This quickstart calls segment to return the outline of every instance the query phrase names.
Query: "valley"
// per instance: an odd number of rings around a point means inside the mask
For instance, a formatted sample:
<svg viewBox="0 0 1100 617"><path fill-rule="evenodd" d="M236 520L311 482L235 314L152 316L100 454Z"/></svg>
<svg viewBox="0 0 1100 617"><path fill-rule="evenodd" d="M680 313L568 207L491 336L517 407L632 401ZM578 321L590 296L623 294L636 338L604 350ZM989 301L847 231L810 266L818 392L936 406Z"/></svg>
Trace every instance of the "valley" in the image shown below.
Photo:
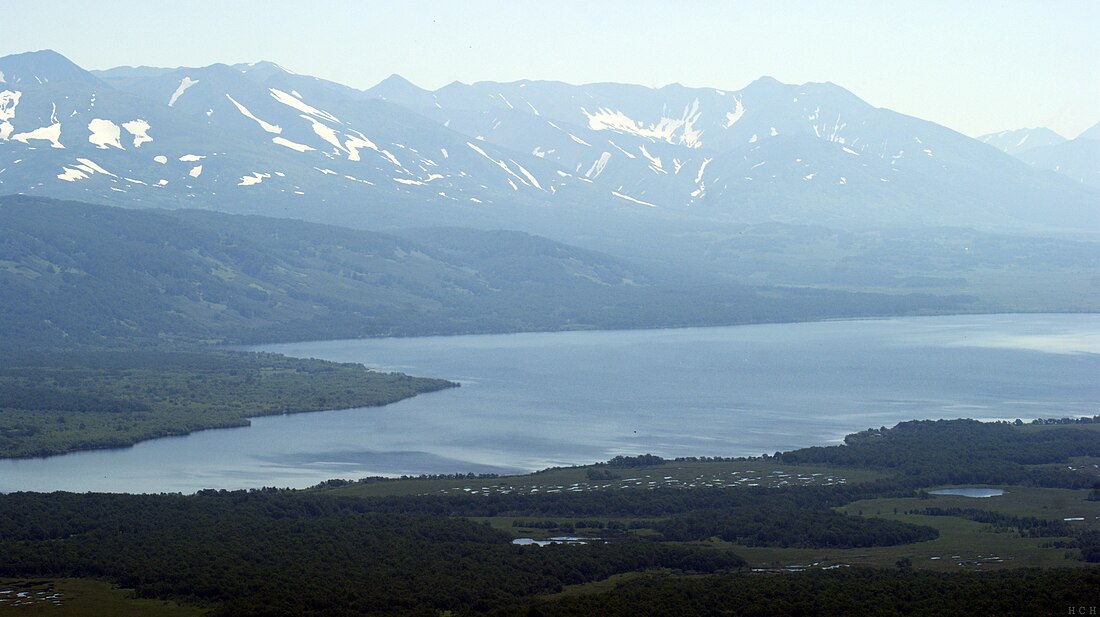
<svg viewBox="0 0 1100 617"><path fill-rule="evenodd" d="M272 61L86 69L56 50L0 56L0 612L16 615L311 615L1053 614L1096 605L1100 579L1100 450L1097 382L1100 294L1100 124L1069 138L1045 128L1007 130L972 138L932 121L878 106L836 83L756 77L741 89L521 79L420 87L396 74L365 89L291 71ZM942 494L952 488L990 489L990 498Z"/></svg>

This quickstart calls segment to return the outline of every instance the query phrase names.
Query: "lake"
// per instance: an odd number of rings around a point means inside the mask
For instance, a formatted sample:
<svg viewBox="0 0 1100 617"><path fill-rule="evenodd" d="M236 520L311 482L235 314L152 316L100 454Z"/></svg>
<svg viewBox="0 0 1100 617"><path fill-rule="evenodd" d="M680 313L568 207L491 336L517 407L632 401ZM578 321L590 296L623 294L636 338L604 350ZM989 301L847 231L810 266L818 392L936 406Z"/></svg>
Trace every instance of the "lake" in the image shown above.
<svg viewBox="0 0 1100 617"><path fill-rule="evenodd" d="M839 442L848 433L907 420L966 417L985 420L1100 415L1100 314L1049 314L927 317L655 330L543 333L314 342L264 346L258 349L291 355L362 363L371 367L458 380L463 387L420 396L384 407L255 418L252 427L210 431L141 443L134 448L76 453L43 459L0 461L0 491L192 492L202 488L305 487L329 478L452 472L507 473L606 460L618 454L651 453L662 456L745 456Z"/></svg>

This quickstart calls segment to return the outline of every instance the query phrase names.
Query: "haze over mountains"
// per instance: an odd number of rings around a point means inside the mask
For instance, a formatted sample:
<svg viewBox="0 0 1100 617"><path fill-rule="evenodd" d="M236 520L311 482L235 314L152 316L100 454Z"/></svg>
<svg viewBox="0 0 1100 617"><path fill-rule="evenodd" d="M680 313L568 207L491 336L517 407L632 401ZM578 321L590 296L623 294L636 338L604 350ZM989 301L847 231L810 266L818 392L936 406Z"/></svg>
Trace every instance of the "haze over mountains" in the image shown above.
<svg viewBox="0 0 1100 617"><path fill-rule="evenodd" d="M1047 128L1020 129L989 134L979 137L980 141L994 146L1034 166L1051 170L1088 185L1100 188L1100 123L1097 123L1070 141Z"/></svg>
<svg viewBox="0 0 1100 617"><path fill-rule="evenodd" d="M4 289L43 306L108 306L113 280L127 281L147 312L110 309L87 335L96 341L139 323L135 316L167 311L171 320L142 332L143 341L159 335L236 340L282 332L288 337L703 324L942 311L1095 310L1100 293L1100 192L1087 173L1064 175L1070 163L1051 163L1061 174L1023 162L1098 144L1094 130L1067 142L1048 132L988 135L987 144L928 121L873 107L834 83L789 85L764 76L740 90L530 81L452 85L428 92L395 75L366 91L293 73L271 63L193 68L124 67L89 73L53 51L0 57L0 195L21 194L0 204L8 219L0 268ZM170 220L79 209L37 198L68 199L113 206L216 210L337 225L386 235L355 234L253 219L176 215ZM109 255L111 245L165 266L159 270L115 261L105 270L88 255ZM73 213L97 222L75 238L64 226ZM38 323L37 310L8 308L11 323ZM36 325L63 341L78 325L68 328ZM302 290L297 279L315 281L318 289ZM171 231L175 225L193 235L185 241ZM259 268L250 254L279 265Z"/></svg>
<svg viewBox="0 0 1100 617"><path fill-rule="evenodd" d="M553 82L452 84L432 93L395 76L364 92L289 72L271 63L172 69L122 67L92 74L50 51L0 58L0 190L130 205L191 206L292 217L370 228L436 223L518 228L552 234L565 218L585 227L655 219L698 224L783 222L853 228L947 224L993 229L1100 230L1100 191L1035 168L940 125L873 107L834 83L786 85L764 76L738 92L670 86L658 89L619 84L571 85Z"/></svg>

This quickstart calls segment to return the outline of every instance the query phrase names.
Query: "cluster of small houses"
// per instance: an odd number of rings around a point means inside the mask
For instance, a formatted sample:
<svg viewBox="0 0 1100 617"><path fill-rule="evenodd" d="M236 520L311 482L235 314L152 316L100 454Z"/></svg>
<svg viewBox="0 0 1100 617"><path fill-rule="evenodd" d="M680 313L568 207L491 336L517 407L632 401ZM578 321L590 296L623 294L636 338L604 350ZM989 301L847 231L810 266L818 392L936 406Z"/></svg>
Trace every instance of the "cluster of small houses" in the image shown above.
<svg viewBox="0 0 1100 617"><path fill-rule="evenodd" d="M61 594L53 589L53 585L49 585L44 588L0 589L0 609L7 607L30 606L40 604L47 604L58 606L62 605Z"/></svg>
<svg viewBox="0 0 1100 617"><path fill-rule="evenodd" d="M528 494L577 492L614 489L697 488L759 487L776 488L787 486L834 485L847 483L845 478L823 473L790 473L780 470L767 473L748 470L730 472L723 474L699 475L687 481L672 475L642 475L623 479L580 482L567 485L548 484L544 485L527 484L515 485L500 481L495 484L446 488L438 492L445 494Z"/></svg>

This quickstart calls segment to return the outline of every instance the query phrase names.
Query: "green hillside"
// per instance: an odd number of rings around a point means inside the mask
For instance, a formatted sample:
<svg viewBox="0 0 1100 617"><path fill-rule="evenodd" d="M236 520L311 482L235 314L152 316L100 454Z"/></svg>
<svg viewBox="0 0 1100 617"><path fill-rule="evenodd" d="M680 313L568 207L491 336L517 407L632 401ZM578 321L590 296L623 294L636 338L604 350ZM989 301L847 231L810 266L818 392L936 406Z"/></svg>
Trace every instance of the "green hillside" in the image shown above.
<svg viewBox="0 0 1100 617"><path fill-rule="evenodd" d="M132 210L19 196L0 198L0 336L11 347L132 346L269 342L308 339L540 330L708 325L967 310L970 297L921 294L876 294L789 287L752 287L713 282L704 272L690 277L656 277L610 256L518 232L439 229L405 231L400 236L278 219L230 215L204 211Z"/></svg>

